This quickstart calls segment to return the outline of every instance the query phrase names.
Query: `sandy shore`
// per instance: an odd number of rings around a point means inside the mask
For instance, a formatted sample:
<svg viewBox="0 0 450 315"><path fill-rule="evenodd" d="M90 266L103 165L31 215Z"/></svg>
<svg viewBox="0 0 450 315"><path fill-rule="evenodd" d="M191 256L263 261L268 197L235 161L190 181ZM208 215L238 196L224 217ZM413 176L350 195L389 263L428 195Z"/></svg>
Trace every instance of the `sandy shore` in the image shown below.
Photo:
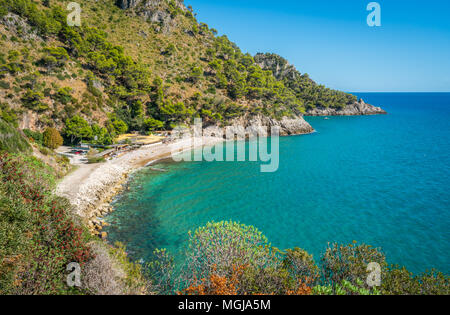
<svg viewBox="0 0 450 315"><path fill-rule="evenodd" d="M104 223L100 218L111 211L110 203L115 196L121 192L130 174L152 161L170 157L174 143L170 144L157 143L157 144L148 145L127 153L119 157L104 163L94 164L86 164L80 165L78 169L66 176L56 187L55 192L57 195L68 198L77 213L85 222L93 234L99 234ZM223 141L221 138L209 137L203 139L203 146L211 145ZM190 139L178 140L174 145L181 145L185 146L190 144ZM192 145L190 149L195 148Z"/></svg>

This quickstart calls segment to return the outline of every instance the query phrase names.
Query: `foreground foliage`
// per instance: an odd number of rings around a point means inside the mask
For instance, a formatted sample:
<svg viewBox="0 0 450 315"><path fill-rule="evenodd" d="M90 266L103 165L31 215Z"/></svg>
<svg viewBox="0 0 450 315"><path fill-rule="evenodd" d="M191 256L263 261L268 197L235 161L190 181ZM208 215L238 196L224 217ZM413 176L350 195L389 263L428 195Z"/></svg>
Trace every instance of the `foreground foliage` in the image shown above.
<svg viewBox="0 0 450 315"><path fill-rule="evenodd" d="M311 255L299 248L282 251L271 246L266 237L254 227L231 222L211 222L189 234L189 244L186 254L186 260L181 269L176 271L173 260L165 250L156 251L155 261L149 264L148 273L153 282L153 291L162 294L171 293L201 295L245 295L250 294L315 295L402 295L406 294L443 295L450 293L449 277L441 273L434 271L414 276L404 268L388 266L384 255L380 250L367 245L354 243L348 245L330 244L322 256L321 264L316 264ZM369 275L367 265L372 262L378 263L381 268L381 286L369 286L366 281ZM161 284L161 279L165 279L163 286L156 284Z"/></svg>

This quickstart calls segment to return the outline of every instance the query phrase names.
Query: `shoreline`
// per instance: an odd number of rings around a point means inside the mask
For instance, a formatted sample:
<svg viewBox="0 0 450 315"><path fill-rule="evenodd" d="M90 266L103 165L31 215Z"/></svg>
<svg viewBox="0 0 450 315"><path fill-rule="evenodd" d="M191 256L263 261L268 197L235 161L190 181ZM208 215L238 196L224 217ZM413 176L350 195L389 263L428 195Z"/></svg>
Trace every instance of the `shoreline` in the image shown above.
<svg viewBox="0 0 450 315"><path fill-rule="evenodd" d="M111 203L117 195L123 192L130 175L141 168L149 166L162 160L170 158L173 147L180 145L184 148L183 152L201 147L210 146L227 140L221 137L211 136L203 136L201 144L195 145L190 137L165 143L161 142L146 145L136 150L127 152L120 156L104 163L92 164L83 164L63 178L58 184L55 190L56 195L68 198L75 212L93 235L97 235L103 239L107 237L106 232L102 232L103 227L108 225L102 218L113 210ZM270 125L280 125L284 131L280 136L306 135L317 132L303 119L286 119L275 124L271 121ZM249 124L256 130L263 128L261 122L257 120ZM371 105L361 103L367 106Z"/></svg>
<svg viewBox="0 0 450 315"><path fill-rule="evenodd" d="M78 215L89 230L92 235L96 235L104 239L107 237L106 232L102 232L102 228L108 224L102 218L113 210L111 204L115 197L122 192L131 175L142 168L166 159L170 158L172 151L172 145L180 144L186 141L191 141L191 138L169 143L159 143L145 146L139 149L128 152L117 158L104 163L79 165L77 169L70 173L61 180L56 187L55 192L58 196L65 197L69 200L74 209L74 212ZM192 145L188 150L195 149L199 147L209 146L226 140L225 139L214 137L204 137L202 143L197 146Z"/></svg>

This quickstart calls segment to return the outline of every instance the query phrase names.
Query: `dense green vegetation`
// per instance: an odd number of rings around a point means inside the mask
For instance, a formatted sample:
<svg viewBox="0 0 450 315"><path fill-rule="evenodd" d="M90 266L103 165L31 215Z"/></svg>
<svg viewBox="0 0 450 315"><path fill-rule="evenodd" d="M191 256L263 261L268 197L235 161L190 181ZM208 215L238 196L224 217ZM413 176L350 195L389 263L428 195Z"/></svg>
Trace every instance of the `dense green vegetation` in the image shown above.
<svg viewBox="0 0 450 315"><path fill-rule="evenodd" d="M0 151L4 150L15 153L21 152L25 152L30 151L31 148L27 141L24 138L16 129L0 118Z"/></svg>
<svg viewBox="0 0 450 315"><path fill-rule="evenodd" d="M30 143L14 128L0 119L1 136L6 129L8 133L15 132L14 136L1 141L0 154L0 294L134 294L146 292L146 284L140 272L140 266L129 261L123 246L113 247L102 243L91 236L78 216L74 214L72 207L67 199L58 197L53 194L58 174L55 168L30 155ZM74 262L79 263L84 276L82 287L69 287L66 281L68 264ZM30 131L25 132L30 141L36 139L34 146L41 146L38 142L43 143L55 141L54 137L59 138L55 131L49 128L44 134Z"/></svg>
<svg viewBox="0 0 450 315"><path fill-rule="evenodd" d="M161 1L155 11L170 13L170 22L151 23L139 17L133 17L117 7L114 0L102 0L95 3L81 1L83 15L81 28L67 26L65 7L69 1L59 0L46 2L27 0L0 0L1 15L5 16L9 12L19 15L29 24L30 29L17 29L16 33L33 33L44 41L21 40L6 29L2 40L11 44L14 49L0 51L0 86L6 90L5 94L18 106L2 105L0 113L7 122L15 123L28 109L38 114L38 126L43 127L56 127L70 143L82 140L95 141L100 144L110 144L116 135L124 130L137 131L145 133L161 129L171 129L179 124L190 124L195 117L201 117L208 123L223 124L239 116L261 114L279 119L285 116L301 115L309 108L317 106L343 107L356 101L354 96L318 85L306 75L295 70L295 75L279 76L274 65L286 66L287 60L272 54L252 56L243 52L225 36L217 36L217 31L204 23L197 22L191 8L183 9L172 0ZM135 45L136 35L131 33L135 24L139 27L141 36L145 36L145 43ZM90 125L73 129L74 116L83 119ZM126 128L111 128L111 119L125 123ZM261 60L270 58L273 68L261 66ZM116 26L126 33L118 38ZM167 23L172 26L165 29Z"/></svg>
<svg viewBox="0 0 450 315"><path fill-rule="evenodd" d="M186 261L180 273L173 265L173 260L165 250L157 250L155 254L156 260L150 263L147 269L150 277L153 281L153 290L162 293L174 293L180 291L185 294L298 294L303 295L312 294L325 295L334 294L338 295L419 294L450 294L450 278L434 270L420 275L414 276L404 268L389 266L383 253L378 249L367 245L354 243L347 245L330 244L322 256L320 263L316 264L311 255L299 248L290 249L282 251L271 246L267 238L254 227L231 222L211 222L189 234L189 244L186 254ZM367 267L370 262L378 263L381 268L381 287L369 287L366 281L369 275Z"/></svg>
<svg viewBox="0 0 450 315"><path fill-rule="evenodd" d="M73 293L78 292L67 287L64 281L65 269L68 263L75 261L83 265L90 259L90 254L87 244L87 236L81 225L75 223L69 211L70 207L67 201L52 195L51 191L54 185L54 178L51 170L41 162L35 158L19 155L13 155L2 152L0 156L0 290L1 294L50 294Z"/></svg>
<svg viewBox="0 0 450 315"><path fill-rule="evenodd" d="M63 144L63 139L58 131L54 128L47 128L44 132L42 136L43 140L43 145L46 147L54 150Z"/></svg>

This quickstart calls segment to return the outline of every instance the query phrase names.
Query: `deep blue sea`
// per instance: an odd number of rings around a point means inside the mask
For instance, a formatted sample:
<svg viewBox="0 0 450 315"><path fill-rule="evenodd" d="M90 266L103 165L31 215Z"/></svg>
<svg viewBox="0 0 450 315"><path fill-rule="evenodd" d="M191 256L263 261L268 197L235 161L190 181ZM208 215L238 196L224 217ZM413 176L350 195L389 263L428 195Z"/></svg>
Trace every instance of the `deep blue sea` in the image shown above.
<svg viewBox="0 0 450 315"><path fill-rule="evenodd" d="M164 173L145 169L136 173L130 182L128 190L119 197L115 204L115 210L107 219L112 225L107 230L110 241L124 241L133 258L148 260L154 248L166 248L179 258L186 245L188 231L193 230L211 220L232 220L255 226L265 234L274 246L281 248L301 247L312 253L317 262L329 242L349 243L355 240L381 248L390 263L402 264L417 274L433 267L450 274L450 93L355 93L367 102L384 108L389 115L352 117L305 117L317 132L313 134L280 138L280 169L274 173L260 173L260 162L215 162L163 163L157 166L169 170Z"/></svg>

